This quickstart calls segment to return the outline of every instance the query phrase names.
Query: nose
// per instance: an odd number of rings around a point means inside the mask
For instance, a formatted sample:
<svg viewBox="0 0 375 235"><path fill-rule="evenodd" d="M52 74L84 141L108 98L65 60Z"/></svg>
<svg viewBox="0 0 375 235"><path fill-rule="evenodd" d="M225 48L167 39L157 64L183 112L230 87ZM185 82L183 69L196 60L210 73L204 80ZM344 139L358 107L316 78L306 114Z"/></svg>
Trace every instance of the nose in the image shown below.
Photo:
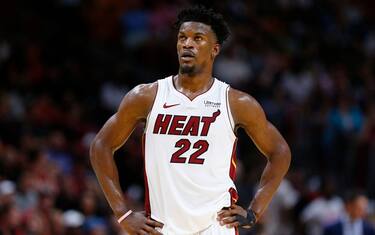
<svg viewBox="0 0 375 235"><path fill-rule="evenodd" d="M189 49L193 48L193 40L191 38L187 38L183 43L183 48L185 49Z"/></svg>

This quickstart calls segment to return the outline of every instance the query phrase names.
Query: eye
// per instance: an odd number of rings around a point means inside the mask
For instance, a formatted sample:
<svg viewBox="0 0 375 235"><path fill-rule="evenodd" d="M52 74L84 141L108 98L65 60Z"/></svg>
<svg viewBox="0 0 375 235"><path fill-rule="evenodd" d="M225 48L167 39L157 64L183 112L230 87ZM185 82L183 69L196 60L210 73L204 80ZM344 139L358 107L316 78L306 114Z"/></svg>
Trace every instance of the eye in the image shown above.
<svg viewBox="0 0 375 235"><path fill-rule="evenodd" d="M200 36L195 36L194 40L195 38L195 41L201 41L203 38Z"/></svg>
<svg viewBox="0 0 375 235"><path fill-rule="evenodd" d="M182 41L186 40L186 36L182 35L179 35L178 38L181 42Z"/></svg>

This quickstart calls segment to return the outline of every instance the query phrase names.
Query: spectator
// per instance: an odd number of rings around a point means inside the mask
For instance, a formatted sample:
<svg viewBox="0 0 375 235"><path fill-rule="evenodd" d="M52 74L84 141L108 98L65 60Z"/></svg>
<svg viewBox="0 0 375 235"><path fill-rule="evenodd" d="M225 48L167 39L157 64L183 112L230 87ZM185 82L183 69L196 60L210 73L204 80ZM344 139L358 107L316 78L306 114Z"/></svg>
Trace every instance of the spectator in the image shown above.
<svg viewBox="0 0 375 235"><path fill-rule="evenodd" d="M68 210L64 212L62 216L63 218L63 223L66 229L66 231L65 235L82 235L83 233L82 227L85 218L83 214L78 211L74 210Z"/></svg>
<svg viewBox="0 0 375 235"><path fill-rule="evenodd" d="M306 235L320 235L324 226L333 222L333 221L337 220L343 211L343 204L341 198L336 195L335 190L335 183L332 178L327 178L321 182L321 188L322 194L309 203L303 211L302 210L301 221L306 225Z"/></svg>
<svg viewBox="0 0 375 235"><path fill-rule="evenodd" d="M21 225L20 220L21 222L21 215L19 211L15 205L11 203L10 204L6 204L0 205L0 235L26 235L22 229L20 225Z"/></svg>
<svg viewBox="0 0 375 235"><path fill-rule="evenodd" d="M9 180L2 180L4 181L0 181L0 205L12 204L14 202L15 198L16 187L15 183Z"/></svg>
<svg viewBox="0 0 375 235"><path fill-rule="evenodd" d="M368 199L366 195L360 192L352 190L353 191L348 191L344 197L345 207L345 212L338 221L328 226L324 230L323 235L375 235L375 230L372 225L365 220L367 213L368 203Z"/></svg>
<svg viewBox="0 0 375 235"><path fill-rule="evenodd" d="M284 179L281 184L269 207L263 220L264 228L264 235L271 235L275 234L282 235L289 235L293 234L293 230L291 214L292 210L296 204L298 200L299 196L299 192L296 190L288 179Z"/></svg>

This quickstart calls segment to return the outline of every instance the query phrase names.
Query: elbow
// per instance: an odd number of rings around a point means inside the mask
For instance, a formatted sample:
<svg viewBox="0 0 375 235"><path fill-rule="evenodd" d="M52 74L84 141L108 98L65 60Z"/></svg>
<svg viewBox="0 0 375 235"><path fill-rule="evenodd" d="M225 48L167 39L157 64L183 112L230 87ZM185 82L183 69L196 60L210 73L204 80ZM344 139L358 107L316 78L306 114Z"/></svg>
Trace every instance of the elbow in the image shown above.
<svg viewBox="0 0 375 235"><path fill-rule="evenodd" d="M275 165L284 175L287 172L291 163L291 151L289 147L286 143L282 144L279 144L277 149L274 153L269 155L269 163Z"/></svg>
<svg viewBox="0 0 375 235"><path fill-rule="evenodd" d="M280 154L282 161L283 164L282 164L284 167L286 172L289 168L291 163L291 151L288 145L288 144L284 143L286 144L283 144L281 148L279 156Z"/></svg>
<svg viewBox="0 0 375 235"><path fill-rule="evenodd" d="M97 138L93 138L95 139L91 142L89 150L89 155L91 164L93 164L93 162L95 158L97 150L98 141Z"/></svg>
<svg viewBox="0 0 375 235"><path fill-rule="evenodd" d="M91 166L95 169L98 168L106 162L108 158L113 157L113 148L104 139L97 136L97 138L96 136L92 142L91 141L89 152Z"/></svg>
<svg viewBox="0 0 375 235"><path fill-rule="evenodd" d="M91 142L89 152L90 159L90 162L93 168L97 165L98 157L100 154L102 147L102 141L98 138L97 137Z"/></svg>

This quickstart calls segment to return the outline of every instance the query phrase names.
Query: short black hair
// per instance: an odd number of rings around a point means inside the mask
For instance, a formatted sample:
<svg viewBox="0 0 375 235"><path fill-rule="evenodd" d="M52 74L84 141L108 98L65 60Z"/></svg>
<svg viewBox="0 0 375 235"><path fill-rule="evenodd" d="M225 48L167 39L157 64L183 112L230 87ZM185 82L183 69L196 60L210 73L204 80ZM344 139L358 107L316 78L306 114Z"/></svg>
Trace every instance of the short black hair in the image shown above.
<svg viewBox="0 0 375 235"><path fill-rule="evenodd" d="M189 22L190 21L203 23L210 26L215 34L219 44L221 45L227 40L230 35L230 31L228 25L221 14L216 12L212 9L207 8L202 5L195 5L188 8L181 10L177 17L177 20L175 24L176 29L179 29L181 25L185 22Z"/></svg>
<svg viewBox="0 0 375 235"><path fill-rule="evenodd" d="M364 191L360 189L351 189L346 191L345 190L343 197L344 203L349 203L353 202L358 198L362 196L365 196L366 198L366 195Z"/></svg>

